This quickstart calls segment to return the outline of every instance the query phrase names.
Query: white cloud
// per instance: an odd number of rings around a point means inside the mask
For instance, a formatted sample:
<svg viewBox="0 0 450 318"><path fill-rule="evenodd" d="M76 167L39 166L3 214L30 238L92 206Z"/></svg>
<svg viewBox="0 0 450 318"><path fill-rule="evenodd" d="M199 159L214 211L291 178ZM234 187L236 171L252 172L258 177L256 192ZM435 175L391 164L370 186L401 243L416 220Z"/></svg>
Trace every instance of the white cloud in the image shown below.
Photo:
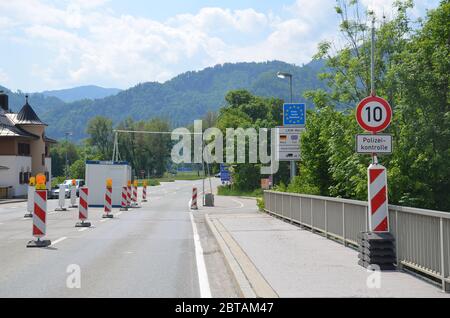
<svg viewBox="0 0 450 318"><path fill-rule="evenodd" d="M253 9L234 10L221 8L202 8L195 14L179 14L163 22L141 17L117 14L108 8L108 0L83 0L63 1L28 0L6 1L0 0L0 35L9 34L8 41L44 52L46 56L35 60L30 56L29 66L34 87L22 87L19 77L13 85L27 89L51 89L83 84L95 84L125 88L143 81L163 81L183 71L198 69L219 63L243 61L262 61L278 59L297 64L309 61L314 53L318 42L334 36L337 32L336 16L333 9L335 0L297 0L277 13L257 11ZM393 0L376 0L378 6L389 6ZM362 0L367 5L372 0Z"/></svg>

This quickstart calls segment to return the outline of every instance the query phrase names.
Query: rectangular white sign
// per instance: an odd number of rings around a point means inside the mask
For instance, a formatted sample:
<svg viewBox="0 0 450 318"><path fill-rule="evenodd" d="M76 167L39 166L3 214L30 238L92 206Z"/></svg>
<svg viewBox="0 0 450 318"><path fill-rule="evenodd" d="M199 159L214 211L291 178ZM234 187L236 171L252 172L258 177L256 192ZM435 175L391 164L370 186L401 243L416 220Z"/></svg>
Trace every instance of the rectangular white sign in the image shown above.
<svg viewBox="0 0 450 318"><path fill-rule="evenodd" d="M383 134L371 135L366 134L362 135L356 135L356 153L378 153L376 154L388 153L386 154L392 153L392 136Z"/></svg>
<svg viewBox="0 0 450 318"><path fill-rule="evenodd" d="M277 155L276 159L279 161L296 161L300 160L300 134L303 128L297 128L280 127L276 128L277 132Z"/></svg>

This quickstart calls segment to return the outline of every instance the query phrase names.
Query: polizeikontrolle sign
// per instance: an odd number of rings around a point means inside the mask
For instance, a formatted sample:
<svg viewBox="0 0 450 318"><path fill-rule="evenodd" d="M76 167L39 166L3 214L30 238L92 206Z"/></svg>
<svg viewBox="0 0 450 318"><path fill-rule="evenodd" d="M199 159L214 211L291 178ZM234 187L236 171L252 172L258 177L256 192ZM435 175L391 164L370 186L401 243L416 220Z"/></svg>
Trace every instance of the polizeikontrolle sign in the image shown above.
<svg viewBox="0 0 450 318"><path fill-rule="evenodd" d="M357 153L392 153L392 135L384 135L380 134L374 135L363 134L356 136L356 149Z"/></svg>

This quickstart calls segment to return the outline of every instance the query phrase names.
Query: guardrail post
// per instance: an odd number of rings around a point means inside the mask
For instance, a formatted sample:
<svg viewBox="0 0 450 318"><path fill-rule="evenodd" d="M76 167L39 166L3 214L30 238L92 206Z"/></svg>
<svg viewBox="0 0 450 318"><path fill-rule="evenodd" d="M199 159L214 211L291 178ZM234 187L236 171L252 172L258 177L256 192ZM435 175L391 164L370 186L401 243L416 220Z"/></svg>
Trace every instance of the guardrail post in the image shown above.
<svg viewBox="0 0 450 318"><path fill-rule="evenodd" d="M347 246L346 235L345 217L345 204L343 201L342 206L342 229L343 245L346 246Z"/></svg>
<svg viewBox="0 0 450 318"><path fill-rule="evenodd" d="M299 217L300 218L299 221L300 224L304 224L302 222L302 197L298 197L300 198L299 203L300 214Z"/></svg>
<svg viewBox="0 0 450 318"><path fill-rule="evenodd" d="M399 227L398 216L398 212L399 211L395 210L395 233L395 240L396 238L395 245L395 250L396 256L397 268L398 270L402 270L402 266L403 268L400 258L400 254L399 250L400 244L399 245L400 237L400 236L398 232Z"/></svg>
<svg viewBox="0 0 450 318"><path fill-rule="evenodd" d="M292 223L292 213L293 215L292 210L292 195L289 196L290 210L289 208L290 214L290 223Z"/></svg>
<svg viewBox="0 0 450 318"><path fill-rule="evenodd" d="M446 292L450 291L450 284L446 282L446 275L445 258L445 254L444 243L445 245L444 238L444 221L442 217L440 217L440 248L441 268L442 289L445 293Z"/></svg>
<svg viewBox="0 0 450 318"><path fill-rule="evenodd" d="M366 205L365 212L365 230L367 233L368 229L368 208Z"/></svg>
<svg viewBox="0 0 450 318"><path fill-rule="evenodd" d="M311 232L314 233L314 229L313 214L313 199L311 198L310 206L311 220Z"/></svg>
<svg viewBox="0 0 450 318"><path fill-rule="evenodd" d="M327 201L326 199L324 203L325 215L325 237L328 238L328 228L327 215L328 217L327 208Z"/></svg>

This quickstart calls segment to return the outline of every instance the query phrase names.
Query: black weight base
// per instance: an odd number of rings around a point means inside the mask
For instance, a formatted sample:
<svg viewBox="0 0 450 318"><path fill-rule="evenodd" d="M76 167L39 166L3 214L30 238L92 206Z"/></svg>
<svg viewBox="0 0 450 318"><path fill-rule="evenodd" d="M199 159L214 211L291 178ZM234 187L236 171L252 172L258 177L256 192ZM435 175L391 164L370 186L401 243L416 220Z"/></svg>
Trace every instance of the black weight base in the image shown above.
<svg viewBox="0 0 450 318"><path fill-rule="evenodd" d="M67 208L55 208L55 211L67 211Z"/></svg>
<svg viewBox="0 0 450 318"><path fill-rule="evenodd" d="M78 205L72 205L70 206L68 207L70 208L78 208Z"/></svg>
<svg viewBox="0 0 450 318"><path fill-rule="evenodd" d="M76 227L91 227L91 223L89 222L77 222L75 226Z"/></svg>
<svg viewBox="0 0 450 318"><path fill-rule="evenodd" d="M147 200L145 199L140 202L147 202Z"/></svg>
<svg viewBox="0 0 450 318"><path fill-rule="evenodd" d="M105 214L101 216L103 217L101 218L114 218L113 214Z"/></svg>
<svg viewBox="0 0 450 318"><path fill-rule="evenodd" d="M24 216L24 218L32 218L33 217L32 213L26 213Z"/></svg>
<svg viewBox="0 0 450 318"><path fill-rule="evenodd" d="M120 211L128 211L128 208L124 207L126 208L120 208Z"/></svg>
<svg viewBox="0 0 450 318"><path fill-rule="evenodd" d="M49 240L40 240L32 241L34 240L30 241L29 241L26 247L29 248L43 248L47 247L51 245L51 241Z"/></svg>
<svg viewBox="0 0 450 318"><path fill-rule="evenodd" d="M372 265L372 269L387 270L396 270L395 264L396 260L394 237L389 233L382 233L362 232L358 234L357 239L359 245L358 264L366 269Z"/></svg>

